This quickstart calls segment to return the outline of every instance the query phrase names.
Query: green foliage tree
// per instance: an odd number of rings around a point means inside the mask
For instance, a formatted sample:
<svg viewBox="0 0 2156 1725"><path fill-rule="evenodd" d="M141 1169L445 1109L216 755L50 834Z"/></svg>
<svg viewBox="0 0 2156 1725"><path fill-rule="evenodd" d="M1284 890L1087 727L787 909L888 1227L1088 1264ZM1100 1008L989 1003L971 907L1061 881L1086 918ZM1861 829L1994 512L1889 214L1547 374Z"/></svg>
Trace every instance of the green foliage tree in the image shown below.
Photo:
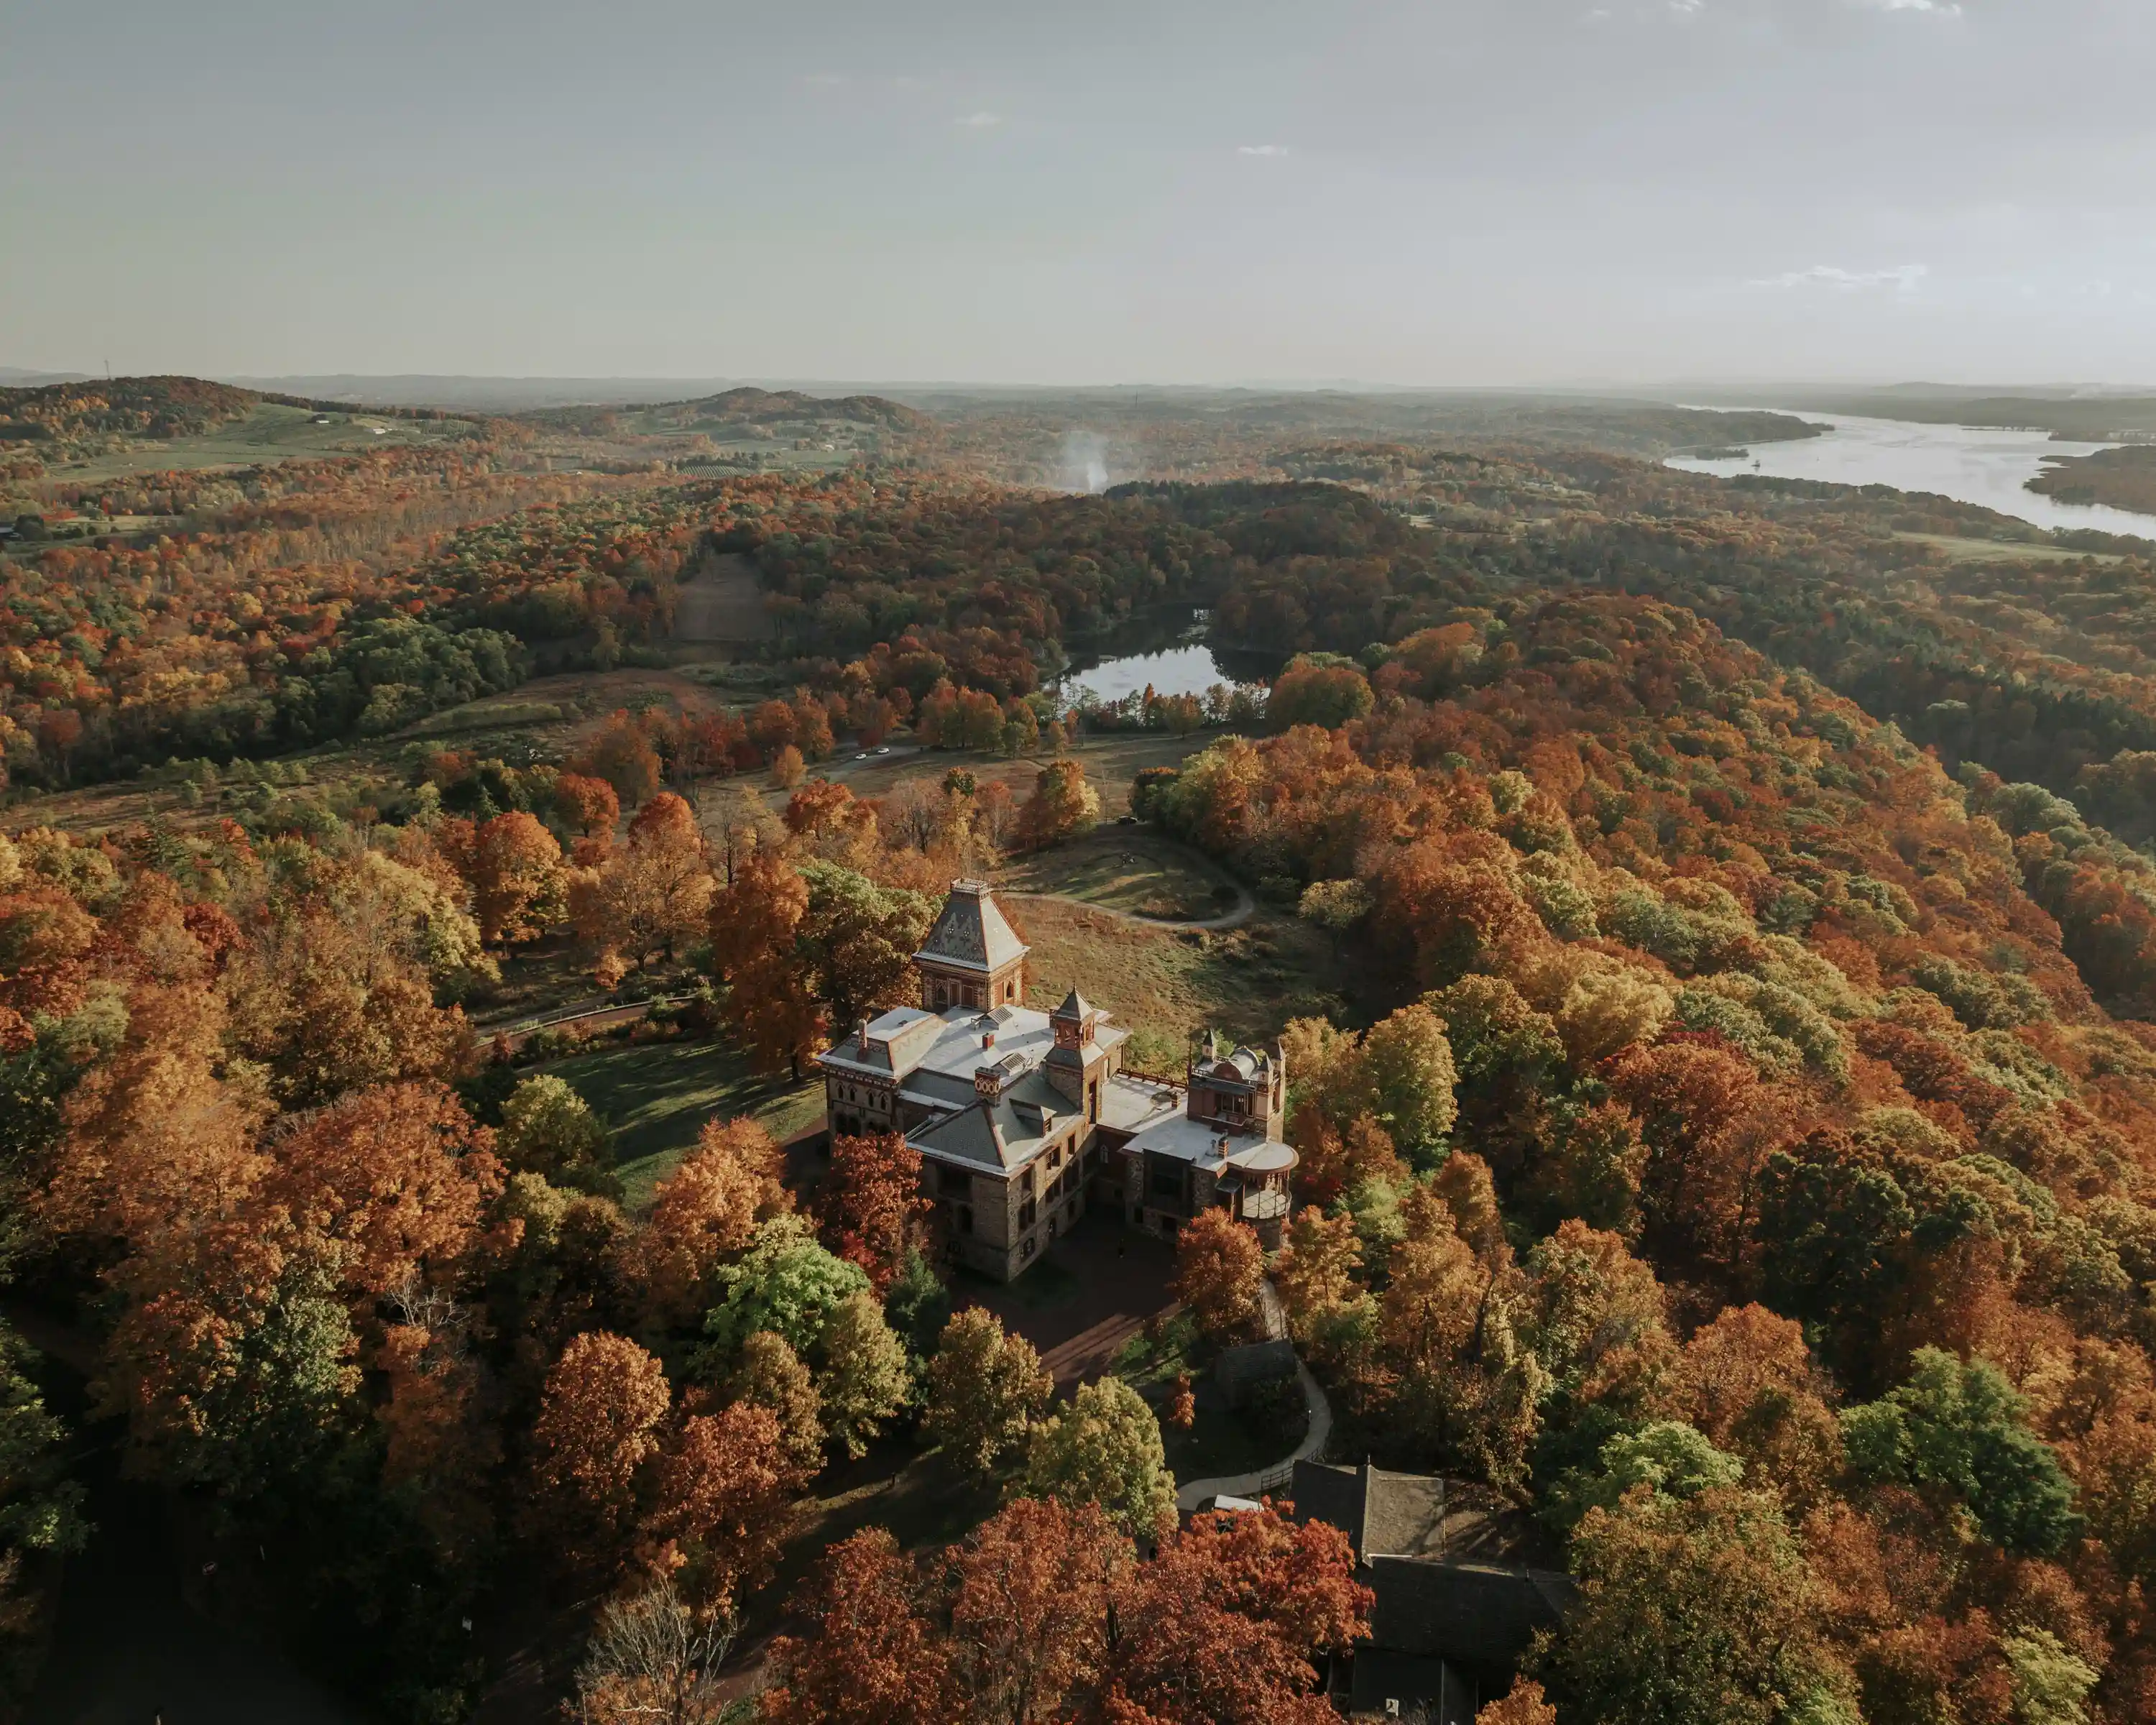
<svg viewBox="0 0 2156 1725"><path fill-rule="evenodd" d="M1612 1437L1603 1445L1594 1469L1569 1475L1551 1492L1553 1519L1573 1525L1592 1508L1614 1510L1630 1491L1642 1487L1675 1499L1689 1500L1704 1491L1727 1489L1739 1485L1745 1468L1742 1460L1720 1450L1690 1425L1663 1420Z"/></svg>
<svg viewBox="0 0 2156 1725"><path fill-rule="evenodd" d="M882 1307L865 1289L841 1300L830 1312L817 1347L821 1365L817 1381L824 1423L829 1437L855 1460L866 1453L869 1444L905 1406L912 1384L905 1345L886 1322Z"/></svg>
<svg viewBox="0 0 2156 1725"><path fill-rule="evenodd" d="M1709 1490L1687 1500L1642 1491L1608 1509L1591 1509L1572 1537L1571 1565L1581 1587L1578 1604L1532 1662L1567 1713L1607 1725L1792 1725L1799 1717L1854 1725L1857 1716L1845 1699L1855 1686L1831 1651L1819 1586L1773 1501L1743 1491Z"/></svg>
<svg viewBox="0 0 2156 1725"><path fill-rule="evenodd" d="M808 1221L789 1213L759 1224L747 1249L736 1262L721 1266L714 1275L721 1296L706 1317L705 1375L716 1375L729 1368L749 1335L766 1330L782 1337L800 1356L814 1353L838 1308L854 1296L870 1292L870 1280L860 1268L834 1255L819 1244Z"/></svg>
<svg viewBox="0 0 2156 1725"><path fill-rule="evenodd" d="M1368 1109L1383 1124L1409 1163L1426 1170L1440 1161L1457 1116L1455 1065L1444 1022L1427 1006L1417 1003L1395 1011L1368 1031L1360 1049L1359 1076Z"/></svg>
<svg viewBox="0 0 2156 1725"><path fill-rule="evenodd" d="M935 1356L929 1363L923 1430L960 1471L982 1481L992 1477L998 1467L1025 1443L1029 1432L1049 1404L1054 1384L1031 1345L1022 1337L1007 1336L995 1315L981 1307L969 1307L953 1315L944 1327Z"/></svg>
<svg viewBox="0 0 2156 1725"><path fill-rule="evenodd" d="M916 1247L907 1247L898 1276L885 1295L886 1317L906 1345L910 1357L924 1366L953 1310L951 1294L925 1254Z"/></svg>
<svg viewBox="0 0 2156 1725"><path fill-rule="evenodd" d="M1917 1349L1909 1378L1880 1401L1845 1409L1841 1417L1845 1446L1851 1469L1868 1481L1910 1486L1965 1505L1985 1538L2010 1551L2047 1557L2061 1551L2082 1525L2074 1505L2075 1490L2056 1454L2030 1429L2026 1403L1997 1368L1981 1358L1964 1363L1938 1348Z"/></svg>
<svg viewBox="0 0 2156 1725"><path fill-rule="evenodd" d="M808 907L795 934L794 957L829 1009L830 1023L844 1028L904 1001L911 987L911 954L919 948L934 920L935 907L925 895L903 888L881 887L856 872L832 863L812 860L802 863L799 872L808 888Z"/></svg>
<svg viewBox="0 0 2156 1725"><path fill-rule="evenodd" d="M1321 653L1296 655L1276 680L1267 703L1266 718L1272 729L1286 730L1297 725L1312 725L1332 728L1369 714L1374 703L1373 693L1360 667L1339 655Z"/></svg>
<svg viewBox="0 0 2156 1725"><path fill-rule="evenodd" d="M515 1171L540 1174L553 1185L608 1197L619 1197L619 1183L613 1171L608 1130L569 1082L554 1075L538 1074L522 1079L503 1105L501 1125L497 1132L496 1151L506 1165Z"/></svg>
<svg viewBox="0 0 2156 1725"><path fill-rule="evenodd" d="M1173 1523L1176 1508L1174 1477L1167 1466L1158 1421L1143 1399L1122 1378L1106 1377L1079 1387L1070 1405L1035 1429L1029 1439L1022 1489L1025 1496L1055 1499L1068 1506L1096 1503L1111 1521L1132 1538L1152 1538Z"/></svg>
<svg viewBox="0 0 2156 1725"><path fill-rule="evenodd" d="M82 1548L90 1528L83 1516L84 1489L66 1477L65 1428L46 1408L28 1374L33 1356L12 1329L0 1322L0 1712L14 1713L27 1702L40 1650L38 1634L44 1620L39 1589L39 1560L66 1556Z"/></svg>

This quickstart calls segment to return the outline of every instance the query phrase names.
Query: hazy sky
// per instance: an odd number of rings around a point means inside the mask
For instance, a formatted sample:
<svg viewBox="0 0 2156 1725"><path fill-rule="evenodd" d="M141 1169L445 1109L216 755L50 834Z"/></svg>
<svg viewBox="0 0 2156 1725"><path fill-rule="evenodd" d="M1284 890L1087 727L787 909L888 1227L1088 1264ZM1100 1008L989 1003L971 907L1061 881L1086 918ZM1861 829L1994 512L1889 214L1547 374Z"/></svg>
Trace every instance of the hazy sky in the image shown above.
<svg viewBox="0 0 2156 1725"><path fill-rule="evenodd" d="M1034 6L1022 0L0 0L0 364L234 374L338 371L1094 382L1343 378L1429 385L1765 376L2156 382L2156 0L1197 0Z"/></svg>

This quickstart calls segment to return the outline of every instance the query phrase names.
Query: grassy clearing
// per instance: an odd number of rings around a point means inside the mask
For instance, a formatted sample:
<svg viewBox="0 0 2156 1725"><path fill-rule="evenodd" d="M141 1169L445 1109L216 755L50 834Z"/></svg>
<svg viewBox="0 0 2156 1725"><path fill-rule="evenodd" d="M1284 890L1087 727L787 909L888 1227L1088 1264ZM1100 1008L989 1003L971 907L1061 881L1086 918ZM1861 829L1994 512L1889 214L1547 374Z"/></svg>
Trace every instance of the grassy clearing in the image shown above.
<svg viewBox="0 0 2156 1725"><path fill-rule="evenodd" d="M1086 839L1014 860L1001 882L1014 892L1062 896L1136 915L1175 919L1199 919L1219 915L1238 901L1233 885L1197 857L1140 829L1111 827Z"/></svg>
<svg viewBox="0 0 2156 1725"><path fill-rule="evenodd" d="M160 443L144 440L123 450L50 467L47 478L67 480L95 480L172 470L191 470L351 454L365 449L460 441L477 433L477 425L469 421L408 420L357 410L329 410L330 424L316 424L315 410L261 403L245 417L203 434Z"/></svg>
<svg viewBox="0 0 2156 1725"><path fill-rule="evenodd" d="M814 1125L822 1118L823 1096L820 1082L763 1079L751 1073L739 1052L716 1041L693 1040L619 1045L569 1057L537 1069L567 1080L613 1130L617 1170L624 1183L626 1204L634 1210L648 1204L654 1184L671 1171L709 1118L752 1115L782 1141Z"/></svg>
<svg viewBox="0 0 2156 1725"><path fill-rule="evenodd" d="M1192 1427L1187 1432L1163 1423L1163 1439L1168 1465L1179 1483L1259 1471L1276 1466L1294 1452L1307 1431L1307 1417L1297 1394L1275 1405L1232 1410L1214 1404L1201 1391Z"/></svg>
<svg viewBox="0 0 2156 1725"><path fill-rule="evenodd" d="M1142 1391L1165 1385L1181 1374L1198 1375L1202 1348L1194 1319L1188 1311L1178 1308L1173 1315L1131 1337L1118 1351L1109 1366L1111 1373Z"/></svg>
<svg viewBox="0 0 2156 1725"><path fill-rule="evenodd" d="M1147 1070L1180 1072L1189 1033L1209 1025L1240 1040L1270 1040L1292 1017L1342 1012L1342 968L1328 938L1308 925L1260 913L1240 928L1216 932L1165 931L1134 924L1082 906L1034 899L1011 908L1032 947L1029 1004L1052 1009L1075 980L1091 999L1138 1037L1132 1064Z"/></svg>
<svg viewBox="0 0 2156 1725"><path fill-rule="evenodd" d="M1938 551L1953 562L2094 562L2115 564L2124 560L2119 554L2087 552L2040 544L2025 544L1899 531L1892 536L1898 541L1926 546Z"/></svg>

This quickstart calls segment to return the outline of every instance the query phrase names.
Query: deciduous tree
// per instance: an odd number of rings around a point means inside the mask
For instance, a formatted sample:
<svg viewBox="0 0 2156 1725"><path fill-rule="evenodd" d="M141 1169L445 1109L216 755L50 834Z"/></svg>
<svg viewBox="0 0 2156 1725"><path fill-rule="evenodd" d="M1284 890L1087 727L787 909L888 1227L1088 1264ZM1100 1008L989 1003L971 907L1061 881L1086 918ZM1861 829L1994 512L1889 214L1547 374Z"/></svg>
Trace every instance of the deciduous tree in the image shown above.
<svg viewBox="0 0 2156 1725"><path fill-rule="evenodd" d="M1073 1702L1098 1690L1108 1651L1111 1603L1127 1582L1135 1559L1131 1543L1096 1506L1019 1498L1007 1506L951 1552L950 1618L955 1682L965 1707L964 1717L988 1725L1027 1725L1067 1716Z"/></svg>
<svg viewBox="0 0 2156 1725"><path fill-rule="evenodd" d="M1553 1645L1538 1657L1535 1673L1582 1716L1619 1725L1779 1725L1809 1707L1837 1708L1808 1716L1850 1720L1851 1680L1826 1640L1819 1587L1771 1499L1740 1491L1708 1491L1687 1502L1643 1491L1612 1509L1591 1510L1573 1537L1572 1556L1582 1595Z"/></svg>
<svg viewBox="0 0 2156 1725"><path fill-rule="evenodd" d="M792 1199L782 1184L783 1154L767 1131L752 1117L742 1117L726 1122L706 1121L695 1147L654 1189L651 1211L636 1239L634 1262L651 1314L663 1324L681 1323L705 1309L716 1295L713 1273L724 1259L748 1247L757 1224L790 1208Z"/></svg>
<svg viewBox="0 0 2156 1725"><path fill-rule="evenodd" d="M526 1514L535 1529L545 1532L571 1563L608 1565L624 1546L635 1527L638 1476L660 1448L672 1397L660 1363L625 1337L603 1332L588 1332L572 1338L548 1373L533 1434L532 1498Z"/></svg>
<svg viewBox="0 0 2156 1725"><path fill-rule="evenodd" d="M631 823L624 843L597 869L583 871L571 886L571 910L580 937L603 953L613 953L634 968L659 949L670 957L706 928L715 890L693 813L680 798L665 792L651 798Z"/></svg>
<svg viewBox="0 0 2156 1725"><path fill-rule="evenodd" d="M969 1307L952 1316L929 1366L924 1430L961 1471L983 1480L991 1476L1004 1460L1023 1447L1031 1428L1050 1404L1054 1383L1029 1343L1021 1337L1006 1336L998 1320L983 1307Z"/></svg>
<svg viewBox="0 0 2156 1725"><path fill-rule="evenodd" d="M792 1601L808 1624L807 1635L779 1637L768 1655L773 1683L759 1699L760 1716L773 1725L947 1725L956 1712L948 1644L925 1611L919 1578L889 1531L878 1526L834 1545Z"/></svg>
<svg viewBox="0 0 2156 1725"><path fill-rule="evenodd" d="M490 943L525 942L532 939L565 915L567 884L559 844L536 819L522 810L513 810L483 822L459 836L461 841L451 850L447 842L454 830L448 821L437 829L436 843L449 851L450 860L471 889L473 913L482 940Z"/></svg>
<svg viewBox="0 0 2156 1725"><path fill-rule="evenodd" d="M785 1436L772 1409L745 1400L686 1419L670 1435L650 1468L647 1497L637 1532L639 1561L660 1575L676 1574L685 1597L701 1612L731 1616L742 1593L762 1584L774 1568L789 1526L791 1494L803 1481L787 1455Z"/></svg>
<svg viewBox="0 0 2156 1725"><path fill-rule="evenodd" d="M1067 757L1052 762L1038 772L1032 793L1017 814L1016 839L1024 849L1040 849L1089 832L1098 821L1101 806L1098 793L1087 780L1081 762Z"/></svg>
<svg viewBox="0 0 2156 1725"><path fill-rule="evenodd" d="M616 1196L608 1131L580 1095L566 1081L550 1074L537 1074L520 1081L503 1106L502 1124L496 1135L496 1150L505 1165L512 1171L539 1173L552 1185Z"/></svg>
<svg viewBox="0 0 2156 1725"><path fill-rule="evenodd" d="M894 1133L835 1137L817 1203L824 1236L839 1255L860 1266L880 1296L887 1291L902 1268L907 1251L919 1244L924 1222L932 1206L921 1191L921 1156L901 1134Z"/></svg>
<svg viewBox="0 0 2156 1725"><path fill-rule="evenodd" d="M912 1385L905 1345L891 1328L875 1297L864 1290L850 1296L833 1308L816 1348L821 1364L817 1383L827 1435L851 1458L859 1459L889 1420L905 1406Z"/></svg>
<svg viewBox="0 0 2156 1725"><path fill-rule="evenodd" d="M748 1336L742 1346L740 1360L726 1389L732 1398L768 1408L780 1424L781 1440L788 1463L803 1480L813 1476L822 1466L825 1435L821 1417L821 1404L810 1371L782 1336L761 1330Z"/></svg>
<svg viewBox="0 0 2156 1725"><path fill-rule="evenodd" d="M1149 1405L1129 1385L1118 1378L1106 1377L1080 1386L1069 1405L1037 1426L1029 1435L1023 1490L1027 1496L1054 1498L1065 1505L1097 1504L1111 1522L1133 1538L1152 1538L1173 1523L1176 1508L1174 1478L1166 1465L1159 1425Z"/></svg>
<svg viewBox="0 0 2156 1725"><path fill-rule="evenodd" d="M1217 1207L1208 1207L1194 1218L1178 1232L1176 1249L1177 1267L1173 1290L1210 1337L1224 1340L1245 1335L1257 1322L1264 1268L1264 1252L1255 1231Z"/></svg>
<svg viewBox="0 0 2156 1725"><path fill-rule="evenodd" d="M713 901L710 925L713 965L729 986L721 1014L742 1040L759 1071L791 1070L798 1076L802 1058L819 1046L824 1021L808 970L796 959L796 940L810 901L807 883L783 857L758 850L737 865L733 880Z"/></svg>
<svg viewBox="0 0 2156 1725"><path fill-rule="evenodd" d="M620 807L619 797L612 784L603 778L564 772L556 779L554 807L560 819L577 834L610 841L619 820Z"/></svg>

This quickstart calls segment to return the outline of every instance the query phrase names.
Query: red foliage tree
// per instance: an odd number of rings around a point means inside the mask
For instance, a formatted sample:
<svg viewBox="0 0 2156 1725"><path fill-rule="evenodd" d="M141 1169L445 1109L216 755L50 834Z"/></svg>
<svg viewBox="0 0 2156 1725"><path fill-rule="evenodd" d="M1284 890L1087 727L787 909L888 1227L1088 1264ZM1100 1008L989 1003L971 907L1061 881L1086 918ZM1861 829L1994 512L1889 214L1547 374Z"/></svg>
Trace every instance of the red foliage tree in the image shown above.
<svg viewBox="0 0 2156 1725"><path fill-rule="evenodd" d="M902 1269L907 1249L920 1243L923 1222L933 1206L921 1191L921 1155L898 1133L836 1137L817 1200L819 1219L831 1250L867 1271L879 1295L887 1291Z"/></svg>

